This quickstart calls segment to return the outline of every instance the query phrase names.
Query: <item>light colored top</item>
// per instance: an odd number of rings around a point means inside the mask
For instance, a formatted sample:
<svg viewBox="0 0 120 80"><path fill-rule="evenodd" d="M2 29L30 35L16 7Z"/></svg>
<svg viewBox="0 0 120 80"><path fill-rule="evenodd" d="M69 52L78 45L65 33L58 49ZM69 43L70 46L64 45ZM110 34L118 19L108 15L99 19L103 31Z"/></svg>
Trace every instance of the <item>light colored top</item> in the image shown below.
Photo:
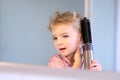
<svg viewBox="0 0 120 80"><path fill-rule="evenodd" d="M72 66L72 65L68 59L64 56L60 54L57 54L53 56L49 59L48 66L48 67L55 68L66 68L70 69Z"/></svg>
<svg viewBox="0 0 120 80"><path fill-rule="evenodd" d="M72 65L70 61L64 56L60 54L55 54L57 55L54 55L50 58L48 63L48 67L53 68L59 68L72 69ZM82 66L81 70L83 70L84 69L83 60L82 61ZM82 59L83 59L83 58L82 57Z"/></svg>

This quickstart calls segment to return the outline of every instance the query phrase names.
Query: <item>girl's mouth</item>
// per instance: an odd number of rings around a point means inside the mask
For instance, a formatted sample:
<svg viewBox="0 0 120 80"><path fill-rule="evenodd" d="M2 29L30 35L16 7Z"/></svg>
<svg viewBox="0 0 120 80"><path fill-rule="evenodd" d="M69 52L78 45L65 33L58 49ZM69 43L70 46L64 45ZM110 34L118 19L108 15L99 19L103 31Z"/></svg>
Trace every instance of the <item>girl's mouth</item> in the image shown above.
<svg viewBox="0 0 120 80"><path fill-rule="evenodd" d="M67 48L61 48L58 50L63 51Z"/></svg>

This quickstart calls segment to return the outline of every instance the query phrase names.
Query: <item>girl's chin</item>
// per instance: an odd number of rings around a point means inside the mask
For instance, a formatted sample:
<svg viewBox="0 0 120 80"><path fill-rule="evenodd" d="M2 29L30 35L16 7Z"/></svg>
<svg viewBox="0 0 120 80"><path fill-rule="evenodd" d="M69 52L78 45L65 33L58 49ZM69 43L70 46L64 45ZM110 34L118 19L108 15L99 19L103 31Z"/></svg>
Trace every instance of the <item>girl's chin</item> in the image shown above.
<svg viewBox="0 0 120 80"><path fill-rule="evenodd" d="M69 56L70 54L71 53L66 54L68 53L59 53L64 56Z"/></svg>
<svg viewBox="0 0 120 80"><path fill-rule="evenodd" d="M61 52L60 54L64 56L67 56L69 54L63 53Z"/></svg>

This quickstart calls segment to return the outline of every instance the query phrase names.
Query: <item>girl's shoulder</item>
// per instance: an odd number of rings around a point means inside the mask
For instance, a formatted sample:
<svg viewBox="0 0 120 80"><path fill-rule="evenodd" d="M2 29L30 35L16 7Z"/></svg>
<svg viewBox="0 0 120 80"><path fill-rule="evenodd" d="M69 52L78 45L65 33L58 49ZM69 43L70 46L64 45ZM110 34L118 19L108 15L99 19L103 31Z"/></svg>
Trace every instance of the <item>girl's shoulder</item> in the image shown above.
<svg viewBox="0 0 120 80"><path fill-rule="evenodd" d="M64 68L65 66L63 61L60 57L58 53L57 55L54 55L49 59L48 66L54 68Z"/></svg>
<svg viewBox="0 0 120 80"><path fill-rule="evenodd" d="M55 60L53 61L57 60L61 60L60 54L55 54L54 56L53 54L49 60Z"/></svg>

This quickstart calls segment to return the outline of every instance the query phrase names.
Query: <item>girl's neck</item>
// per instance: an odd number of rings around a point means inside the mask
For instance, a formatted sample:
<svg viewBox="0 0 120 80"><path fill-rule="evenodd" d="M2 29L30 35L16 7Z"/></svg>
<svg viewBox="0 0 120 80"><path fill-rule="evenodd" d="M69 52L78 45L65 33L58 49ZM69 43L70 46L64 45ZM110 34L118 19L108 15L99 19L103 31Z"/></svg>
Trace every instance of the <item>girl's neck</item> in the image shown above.
<svg viewBox="0 0 120 80"><path fill-rule="evenodd" d="M74 61L74 53L69 54L71 55L66 56L66 57L72 65Z"/></svg>

